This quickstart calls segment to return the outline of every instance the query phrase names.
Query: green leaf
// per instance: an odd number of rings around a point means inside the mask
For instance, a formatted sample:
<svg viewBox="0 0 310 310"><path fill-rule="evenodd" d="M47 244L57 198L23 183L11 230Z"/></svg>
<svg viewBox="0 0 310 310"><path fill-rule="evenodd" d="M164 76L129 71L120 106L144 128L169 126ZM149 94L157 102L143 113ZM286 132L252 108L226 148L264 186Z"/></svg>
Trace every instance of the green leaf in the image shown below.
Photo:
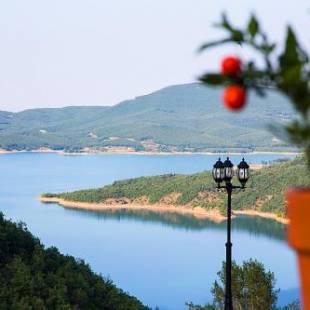
<svg viewBox="0 0 310 310"><path fill-rule="evenodd" d="M261 47L261 49L264 53L269 54L274 51L274 50L276 46L276 44L262 44Z"/></svg>
<svg viewBox="0 0 310 310"><path fill-rule="evenodd" d="M225 38L227 39L217 40L219 41L210 42L203 44L198 50L198 52L201 52L205 50L206 49L220 45L227 43L232 42L231 38Z"/></svg>
<svg viewBox="0 0 310 310"><path fill-rule="evenodd" d="M230 31L234 30L233 29L231 25L228 20L227 16L224 12L222 15L222 23L219 25L225 29L229 30Z"/></svg>
<svg viewBox="0 0 310 310"><path fill-rule="evenodd" d="M244 40L244 35L241 31L237 30L233 30L232 33L232 38L231 36L232 41L237 42L235 43L241 44Z"/></svg>
<svg viewBox="0 0 310 310"><path fill-rule="evenodd" d="M252 38L254 38L258 32L259 30L259 24L255 16L253 15L252 15L248 25L248 31Z"/></svg>
<svg viewBox="0 0 310 310"><path fill-rule="evenodd" d="M224 76L219 74L206 74L199 78L200 81L206 84L213 85L221 85L225 83L228 79Z"/></svg>
<svg viewBox="0 0 310 310"><path fill-rule="evenodd" d="M299 65L303 63L304 61L302 58L301 50L298 43L294 32L292 28L288 26L287 32L285 48L282 54L279 59L280 64L282 71L285 71L289 69L293 66Z"/></svg>

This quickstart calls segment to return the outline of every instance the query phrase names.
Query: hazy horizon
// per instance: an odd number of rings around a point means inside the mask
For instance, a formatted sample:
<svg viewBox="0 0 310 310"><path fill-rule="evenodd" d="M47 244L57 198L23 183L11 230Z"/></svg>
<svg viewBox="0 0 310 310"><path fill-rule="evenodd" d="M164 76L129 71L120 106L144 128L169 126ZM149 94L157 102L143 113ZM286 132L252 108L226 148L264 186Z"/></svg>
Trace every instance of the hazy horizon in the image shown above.
<svg viewBox="0 0 310 310"><path fill-rule="evenodd" d="M195 82L200 73L208 69L216 69L222 56L226 54L236 54L246 58L255 56L251 51L235 46L229 46L211 51L206 54L198 56L196 50L204 42L221 36L222 32L212 27L213 22L218 21L222 12L226 11L233 22L239 25L245 24L251 12L255 12L272 39L278 42L283 41L285 27L288 23L294 26L304 48L310 51L310 37L303 33L310 25L308 1L300 0L288 3L277 3L265 0L259 2L242 0L236 6L227 0L212 2L197 0L193 3L185 0L157 1L134 0L127 2L118 0L111 2L96 0L85 1L79 0L44 2L37 0L12 0L1 5L0 37L2 41L0 64L0 111L19 111L31 108L49 108L71 106L107 106L148 94L168 86ZM281 5L281 14L275 15Z"/></svg>
<svg viewBox="0 0 310 310"><path fill-rule="evenodd" d="M129 100L133 100L139 97L150 95L158 91L160 91L166 88L176 86L187 85L191 84L200 83L199 81L192 81L192 82L176 84L168 85L147 93L138 95L134 97L128 99L124 99L120 101L110 105L99 104L95 105L84 105L82 104L78 105L74 105L54 106L31 107L20 110L10 110L0 109L0 111L5 112L10 112L15 113L22 112L26 110L37 109L55 109L59 108L78 107L110 107L115 106ZM207 88L209 86L203 85Z"/></svg>

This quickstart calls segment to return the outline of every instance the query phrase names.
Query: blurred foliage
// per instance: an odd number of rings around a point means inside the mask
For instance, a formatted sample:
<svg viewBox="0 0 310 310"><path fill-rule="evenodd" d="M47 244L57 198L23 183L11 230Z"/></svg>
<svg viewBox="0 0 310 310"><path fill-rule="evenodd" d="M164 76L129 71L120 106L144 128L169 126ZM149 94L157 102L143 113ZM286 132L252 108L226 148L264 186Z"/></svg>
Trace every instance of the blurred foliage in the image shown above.
<svg viewBox="0 0 310 310"><path fill-rule="evenodd" d="M234 310L301 310L300 305L298 301L292 303L282 308L277 306L278 295L279 291L275 287L276 281L273 273L265 269L264 265L256 260L251 259L244 262L240 266L233 262L232 267L232 281L233 303ZM217 310L224 309L224 305L225 295L224 291L225 281L225 264L224 262L221 271L218 273L219 281L215 281L211 290L213 297L213 303L203 306L195 305L191 303L187 305L189 310Z"/></svg>
<svg viewBox="0 0 310 310"><path fill-rule="evenodd" d="M91 271L90 267L81 260L78 260L70 256L61 255L55 247L45 249L38 239L33 236L22 223L18 224L5 220L3 214L0 214L0 309L83 309L130 310L147 309L134 297L132 297L116 287L110 279L105 279Z"/></svg>
<svg viewBox="0 0 310 310"><path fill-rule="evenodd" d="M125 198L132 200L146 196L150 203L156 203L169 194L177 193L181 194L173 201L169 204L182 205L189 204L194 207L198 206L208 209L216 208L225 214L226 206L226 196L223 192L217 193L214 187L214 182L210 172L203 172L190 175L184 175L174 174L158 176L143 177L115 182L111 185L96 189L81 190L69 193L54 194L48 193L42 195L46 197L58 197L66 200L84 202L98 203L110 198L120 199ZM294 160L286 162L278 161L259 170L251 172L251 177L248 182L246 191L240 190L236 191L232 197L233 209L248 209L274 213L285 218L285 192L288 187L293 186L303 186L310 185L307 168L303 157L299 157ZM120 203L129 203L125 201Z"/></svg>
<svg viewBox="0 0 310 310"><path fill-rule="evenodd" d="M264 265L255 260L245 261L240 267L233 261L232 268L232 281L233 301L234 309L239 310L249 309L262 310L270 309L271 310L276 309L277 296L278 292L275 288L275 278L273 273L265 270ZM214 301L213 304L216 309L223 309L225 296L225 276L226 264L223 262L222 270L218 273L219 281L215 281L212 289L212 293L214 297Z"/></svg>
<svg viewBox="0 0 310 310"><path fill-rule="evenodd" d="M262 28L256 17L252 15L246 27L241 29L232 25L225 14L224 14L220 23L216 25L227 33L226 37L218 41L207 43L200 47L200 52L209 48L222 45L228 43L234 43L243 46L248 46L254 49L263 58L264 64L262 68L258 68L255 62L251 60L245 63L241 74L237 76L226 76L216 73L207 73L201 77L201 81L207 84L216 85L223 85L233 83L241 84L248 89L254 89L259 96L266 96L266 89L272 89L280 91L288 97L297 113L297 118L285 126L286 132L291 143L304 149L310 168L310 120L309 116L310 104L310 84L309 57L306 52L300 45L292 27L288 26L286 32L286 36L283 48L281 52L277 51L275 43L270 41L267 34Z"/></svg>

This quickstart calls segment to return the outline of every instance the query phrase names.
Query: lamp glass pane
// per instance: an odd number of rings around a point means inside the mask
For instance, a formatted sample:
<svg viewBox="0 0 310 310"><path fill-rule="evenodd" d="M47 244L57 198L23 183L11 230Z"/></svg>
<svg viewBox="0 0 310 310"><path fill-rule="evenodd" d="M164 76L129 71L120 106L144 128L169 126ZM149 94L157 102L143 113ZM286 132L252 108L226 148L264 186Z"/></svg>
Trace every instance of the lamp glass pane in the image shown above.
<svg viewBox="0 0 310 310"><path fill-rule="evenodd" d="M243 168L239 169L239 178L240 180L244 180L246 177L246 173L245 169L241 169Z"/></svg>
<svg viewBox="0 0 310 310"><path fill-rule="evenodd" d="M214 168L212 172L213 178L216 179L216 168Z"/></svg>
<svg viewBox="0 0 310 310"><path fill-rule="evenodd" d="M213 171L213 177L215 181L219 181L223 179L222 178L221 169L219 168L214 168Z"/></svg>
<svg viewBox="0 0 310 310"><path fill-rule="evenodd" d="M232 178L232 169L228 167L226 167L225 170L225 177L228 178Z"/></svg>

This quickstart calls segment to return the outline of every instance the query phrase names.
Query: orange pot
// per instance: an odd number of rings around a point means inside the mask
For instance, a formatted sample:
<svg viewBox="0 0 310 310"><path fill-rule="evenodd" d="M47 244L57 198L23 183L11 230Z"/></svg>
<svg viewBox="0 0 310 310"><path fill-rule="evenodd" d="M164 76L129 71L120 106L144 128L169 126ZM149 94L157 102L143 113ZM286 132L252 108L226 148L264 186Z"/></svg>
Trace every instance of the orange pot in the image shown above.
<svg viewBox="0 0 310 310"><path fill-rule="evenodd" d="M298 256L302 295L302 299L303 309L310 310L310 188L296 188L288 191L287 194L288 209L287 210L290 223L288 227L288 239L290 246L294 248Z"/></svg>

